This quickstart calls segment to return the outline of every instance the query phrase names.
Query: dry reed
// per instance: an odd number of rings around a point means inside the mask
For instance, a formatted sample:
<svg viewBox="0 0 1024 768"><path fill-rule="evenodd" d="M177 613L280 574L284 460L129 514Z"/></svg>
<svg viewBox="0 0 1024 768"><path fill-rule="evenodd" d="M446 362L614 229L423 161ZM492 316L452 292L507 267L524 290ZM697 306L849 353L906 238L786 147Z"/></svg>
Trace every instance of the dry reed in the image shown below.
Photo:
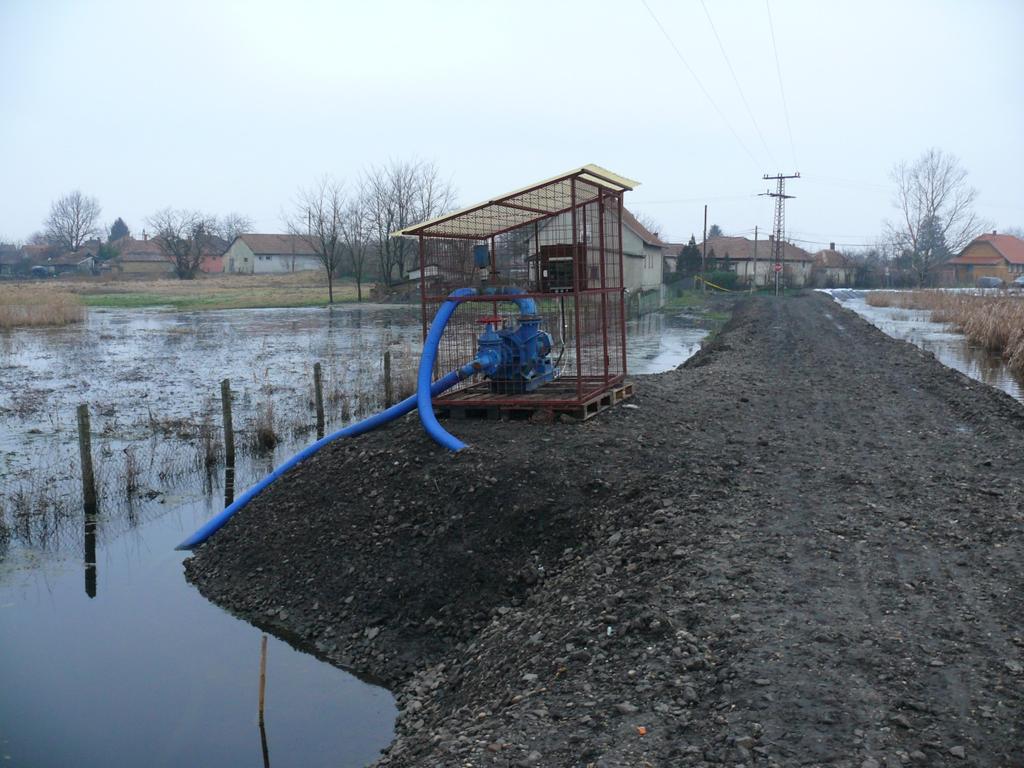
<svg viewBox="0 0 1024 768"><path fill-rule="evenodd" d="M872 306L928 310L933 321L953 324L971 343L983 348L1005 360L1010 371L1019 376L1024 376L1024 297L1015 295L928 290L899 292L870 292L865 301Z"/></svg>
<svg viewBox="0 0 1024 768"><path fill-rule="evenodd" d="M69 292L57 291L32 284L15 284L0 287L0 328L40 326L61 326L83 321L86 315L86 309L78 297Z"/></svg>
<svg viewBox="0 0 1024 768"><path fill-rule="evenodd" d="M274 410L273 402L269 400L267 402L258 405L253 430L254 449L258 452L263 452L271 450L278 444L279 438L275 429Z"/></svg>

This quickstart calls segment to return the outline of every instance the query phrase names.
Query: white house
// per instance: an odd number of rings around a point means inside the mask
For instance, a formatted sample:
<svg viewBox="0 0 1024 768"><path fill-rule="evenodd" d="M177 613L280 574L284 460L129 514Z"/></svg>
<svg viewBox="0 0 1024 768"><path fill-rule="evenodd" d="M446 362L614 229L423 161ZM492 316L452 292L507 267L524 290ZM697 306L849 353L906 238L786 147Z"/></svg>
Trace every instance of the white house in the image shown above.
<svg viewBox="0 0 1024 768"><path fill-rule="evenodd" d="M283 274L302 271L323 269L323 265L315 250L303 236L289 234L244 234L236 237L223 255L223 268L225 273L245 274Z"/></svg>
<svg viewBox="0 0 1024 768"><path fill-rule="evenodd" d="M625 289L629 314L642 314L659 308L663 304L662 287L665 243L647 229L627 210L623 207L622 226L622 237L623 267L622 284ZM526 242L526 251L531 254L537 254L542 247L565 245L565 254L561 257L568 262L570 245L566 240L571 238L571 214L564 213L540 224L535 238L531 233ZM587 278L595 283L599 280L599 266L593 263L588 253ZM586 228L586 235L590 238L597 238L591 221L578 225ZM535 281L535 262L531 256L530 281ZM572 281L572 269L568 266L564 278ZM581 254L586 252L585 245L577 244Z"/></svg>
<svg viewBox="0 0 1024 768"><path fill-rule="evenodd" d="M667 246L656 234L651 232L639 222L631 212L623 208L622 224L623 238L623 284L626 289L626 296L630 314L642 314L659 309L663 303L662 287L664 270L664 250Z"/></svg>
<svg viewBox="0 0 1024 768"><path fill-rule="evenodd" d="M855 284L856 276L856 265L843 254L835 250L835 244L831 243L829 249L823 249L815 254L813 268L813 282L816 287L851 287Z"/></svg>
<svg viewBox="0 0 1024 768"><path fill-rule="evenodd" d="M756 241L742 237L721 236L707 239L708 271L718 270L729 270L737 273L737 281L740 285L749 286L752 280L757 287L774 285L775 273L773 257L774 237ZM814 257L806 251L788 242L783 241L781 256L782 271L780 276L783 284L788 287L801 287L810 284ZM703 243L697 245L703 250Z"/></svg>

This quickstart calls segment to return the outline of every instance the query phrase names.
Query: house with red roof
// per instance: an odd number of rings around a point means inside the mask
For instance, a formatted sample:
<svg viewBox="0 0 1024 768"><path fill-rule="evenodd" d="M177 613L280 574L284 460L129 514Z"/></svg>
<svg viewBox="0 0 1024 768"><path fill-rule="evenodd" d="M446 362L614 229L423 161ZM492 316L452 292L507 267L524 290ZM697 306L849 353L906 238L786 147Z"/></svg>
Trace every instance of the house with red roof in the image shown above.
<svg viewBox="0 0 1024 768"><path fill-rule="evenodd" d="M980 277L996 277L1008 284L1024 273L1024 241L1014 236L993 232L975 238L958 256L946 262L944 268L953 270L953 280L956 285L974 285Z"/></svg>
<svg viewBox="0 0 1024 768"><path fill-rule="evenodd" d="M707 238L707 271L721 270L734 271L737 275L737 284L746 286L763 287L774 284L775 274L773 258L774 235L765 240L755 241L745 237L723 236ZM801 248L787 241L782 241L780 258L780 277L784 286L791 287L802 287L809 284L815 257ZM698 248L703 251L704 243L697 243Z"/></svg>
<svg viewBox="0 0 1024 768"><path fill-rule="evenodd" d="M836 250L834 243L830 243L830 247L819 251L815 254L812 269L812 281L815 286L832 288L841 287L853 287L855 283L857 268L855 263L844 254Z"/></svg>

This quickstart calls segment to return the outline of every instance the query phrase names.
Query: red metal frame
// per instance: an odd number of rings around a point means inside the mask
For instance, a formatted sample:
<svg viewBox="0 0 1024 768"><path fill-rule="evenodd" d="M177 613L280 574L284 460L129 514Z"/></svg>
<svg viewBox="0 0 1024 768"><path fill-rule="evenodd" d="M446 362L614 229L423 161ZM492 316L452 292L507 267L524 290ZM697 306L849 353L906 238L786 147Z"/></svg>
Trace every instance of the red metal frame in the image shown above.
<svg viewBox="0 0 1024 768"><path fill-rule="evenodd" d="M581 171L469 209L448 220L405 231L418 238L421 282L422 322L424 339L437 310L454 288L515 286L536 301L544 330L553 336L553 359L563 374L554 382L528 394L488 391L485 401L476 399L480 377L464 382L451 392L434 399L441 406L464 390L473 388L474 402L497 406L564 407L581 405L621 384L626 376L625 302L623 285L622 218L623 189L595 173ZM482 293L464 299L450 320L438 350L438 374L455 368L474 357L481 318L496 317L513 326L518 323L518 306ZM490 228L479 236L434 233L459 230L458 217L475 215ZM472 258L474 244L488 245L490 268L477 269ZM559 286L544 278L543 269L558 262L562 273L548 272L572 281ZM523 212L538 214L522 222ZM567 180L569 205L564 206ZM527 196L527 202L506 202ZM608 181L610 188L595 180Z"/></svg>

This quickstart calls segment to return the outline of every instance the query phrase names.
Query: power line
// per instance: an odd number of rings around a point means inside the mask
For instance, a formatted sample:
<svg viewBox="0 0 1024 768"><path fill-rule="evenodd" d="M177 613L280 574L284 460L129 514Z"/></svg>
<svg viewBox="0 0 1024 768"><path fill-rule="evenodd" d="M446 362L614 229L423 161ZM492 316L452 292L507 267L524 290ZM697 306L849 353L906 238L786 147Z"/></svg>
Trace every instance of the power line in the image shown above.
<svg viewBox="0 0 1024 768"><path fill-rule="evenodd" d="M759 196L755 193L747 193L749 194L711 197L705 196L689 198L654 200L643 200L631 198L631 205L635 205L639 206L646 205L677 204L683 203L702 202L725 201L745 199Z"/></svg>
<svg viewBox="0 0 1024 768"><path fill-rule="evenodd" d="M825 176L812 175L803 177L806 182L836 186L856 187L886 189L891 190L897 187L893 184L887 184L868 182L856 180Z"/></svg>
<svg viewBox="0 0 1024 768"><path fill-rule="evenodd" d="M790 236L788 239L793 242L817 245L833 245L847 247L873 247L877 246L877 243L855 243L828 241L820 241L798 238Z"/></svg>
<svg viewBox="0 0 1024 768"><path fill-rule="evenodd" d="M720 49L745 108L753 124L762 144L770 159L773 165L778 166L777 162L767 143L754 114L746 98L743 90L712 19L706 5L704 0L701 0L701 4Z"/></svg>
<svg viewBox="0 0 1024 768"><path fill-rule="evenodd" d="M784 111L785 118L793 157L794 165L799 167L795 150L795 145L793 137L781 72L773 24L771 14L769 0L766 0L766 5L773 49L775 59L777 74Z"/></svg>
<svg viewBox="0 0 1024 768"><path fill-rule="evenodd" d="M693 78L709 102L754 164L758 166L758 161L733 127L731 123L716 103L695 72L667 32L656 15L645 0L640 0L681 62Z"/></svg>

